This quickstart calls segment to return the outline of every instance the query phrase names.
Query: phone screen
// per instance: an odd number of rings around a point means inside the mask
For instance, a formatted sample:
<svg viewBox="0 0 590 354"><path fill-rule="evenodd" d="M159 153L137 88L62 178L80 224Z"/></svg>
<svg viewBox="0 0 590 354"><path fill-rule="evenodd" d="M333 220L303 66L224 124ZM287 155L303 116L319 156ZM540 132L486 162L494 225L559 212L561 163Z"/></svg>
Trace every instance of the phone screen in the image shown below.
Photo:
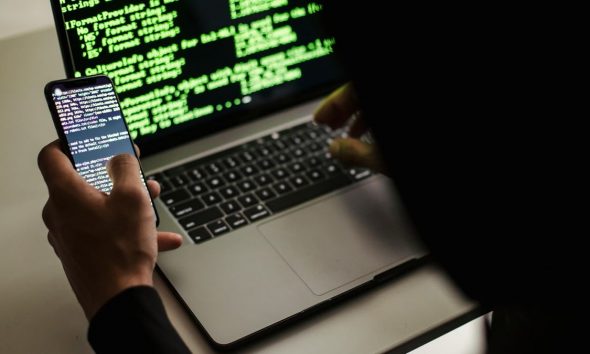
<svg viewBox="0 0 590 354"><path fill-rule="evenodd" d="M50 92L55 106L58 118L77 171L88 183L107 194L111 192L113 184L106 170L106 165L109 159L118 154L129 154L135 157L135 151L126 126L112 82L105 78L97 78L92 85L86 86L70 85L66 82L53 85Z"/></svg>

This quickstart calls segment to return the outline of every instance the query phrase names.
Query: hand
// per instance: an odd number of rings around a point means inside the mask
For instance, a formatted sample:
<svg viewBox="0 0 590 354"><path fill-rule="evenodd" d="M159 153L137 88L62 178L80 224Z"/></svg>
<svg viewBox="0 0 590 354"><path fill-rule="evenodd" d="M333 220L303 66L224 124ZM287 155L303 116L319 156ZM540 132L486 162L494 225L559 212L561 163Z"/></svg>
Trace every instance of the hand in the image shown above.
<svg viewBox="0 0 590 354"><path fill-rule="evenodd" d="M152 208L148 195L140 181L139 166L137 159L129 155L119 155L110 160L107 167L114 186L110 195L101 192L90 185L79 175L56 141L43 148L38 157L38 164L49 190L49 198L43 210L43 219L49 230L48 239L60 259L71 286L88 319L92 318L102 305L110 299L127 288L143 285L152 286L152 277L158 250L168 250L180 247L183 238L177 234L157 231ZM152 197L158 197L160 190L159 184L153 181L148 181L148 188Z"/></svg>
<svg viewBox="0 0 590 354"><path fill-rule="evenodd" d="M335 91L326 99L322 103L314 115L315 122L319 124L325 124L334 129L340 128L346 125L349 120L354 116L356 116L349 129L349 138L340 138L333 141L330 146L330 151L331 155L346 165L365 167L377 172L384 172L384 166L375 145L362 142L360 138L368 129L360 111L357 97L352 84L346 84Z"/></svg>

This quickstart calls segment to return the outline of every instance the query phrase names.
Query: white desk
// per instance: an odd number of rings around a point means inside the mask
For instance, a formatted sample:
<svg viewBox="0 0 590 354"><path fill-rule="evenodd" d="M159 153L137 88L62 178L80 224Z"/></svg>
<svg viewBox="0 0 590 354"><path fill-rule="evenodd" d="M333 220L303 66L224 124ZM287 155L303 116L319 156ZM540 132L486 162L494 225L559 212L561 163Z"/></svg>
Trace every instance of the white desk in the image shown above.
<svg viewBox="0 0 590 354"><path fill-rule="evenodd" d="M41 210L46 198L46 190L36 166L36 156L41 147L56 137L42 93L43 86L48 81L64 77L55 31L48 29L0 41L0 193L2 200L0 209L0 353L87 353L92 352L86 341L87 323L68 285L60 264L46 240L46 230L41 219ZM426 267L396 281L357 297L269 336L249 347L245 350L266 353L372 353L384 351L472 309L473 305L465 300L439 271L431 267ZM192 322L160 280L156 279L157 287L163 297L168 313L179 332L194 353L208 353L213 351Z"/></svg>

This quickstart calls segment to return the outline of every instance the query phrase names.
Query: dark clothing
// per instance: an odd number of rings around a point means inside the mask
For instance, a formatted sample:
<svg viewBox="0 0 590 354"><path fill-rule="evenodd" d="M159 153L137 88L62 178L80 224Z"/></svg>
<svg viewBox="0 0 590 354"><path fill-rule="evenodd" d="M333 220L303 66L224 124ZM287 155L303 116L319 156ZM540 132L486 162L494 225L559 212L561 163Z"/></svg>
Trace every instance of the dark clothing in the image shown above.
<svg viewBox="0 0 590 354"><path fill-rule="evenodd" d="M88 332L88 340L96 353L123 353L127 354L134 353L149 353L184 354L190 352L169 321L162 303L155 289L148 287L135 287L122 292L105 304L91 320Z"/></svg>
<svg viewBox="0 0 590 354"><path fill-rule="evenodd" d="M578 111L585 110L576 81L582 71L577 52L579 36L575 20L563 24L557 7L526 6L465 2L387 2L387 11L379 1L352 2L328 0L324 13L336 37L337 50L351 75L367 120L405 205L419 233L435 257L468 296L499 312L490 336L493 353L533 353L562 352L565 347L578 343L585 337L574 334L583 315L582 285L585 274L586 249L580 237L588 234L587 226L576 227L581 220L578 197L584 184L577 180L579 161L585 160L583 128L577 125Z"/></svg>

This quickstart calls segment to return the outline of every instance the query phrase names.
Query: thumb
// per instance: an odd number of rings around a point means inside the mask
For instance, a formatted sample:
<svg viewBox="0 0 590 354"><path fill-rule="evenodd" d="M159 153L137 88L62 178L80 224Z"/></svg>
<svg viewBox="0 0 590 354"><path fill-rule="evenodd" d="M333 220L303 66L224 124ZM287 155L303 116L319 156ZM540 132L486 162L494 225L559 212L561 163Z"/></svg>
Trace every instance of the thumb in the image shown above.
<svg viewBox="0 0 590 354"><path fill-rule="evenodd" d="M157 236L158 248L160 252L174 250L181 246L183 242L182 236L178 234L170 232L166 232L160 231Z"/></svg>
<svg viewBox="0 0 590 354"><path fill-rule="evenodd" d="M123 155L118 155L109 160L106 167L113 184L113 190L120 189L134 188L140 183L140 168L139 163L136 158L128 154L121 154Z"/></svg>
<svg viewBox="0 0 590 354"><path fill-rule="evenodd" d="M337 139L332 142L329 148L332 156L341 162L346 165L368 168L376 172L384 172L384 167L378 151L375 145L365 143L357 139L349 138L344 139Z"/></svg>

